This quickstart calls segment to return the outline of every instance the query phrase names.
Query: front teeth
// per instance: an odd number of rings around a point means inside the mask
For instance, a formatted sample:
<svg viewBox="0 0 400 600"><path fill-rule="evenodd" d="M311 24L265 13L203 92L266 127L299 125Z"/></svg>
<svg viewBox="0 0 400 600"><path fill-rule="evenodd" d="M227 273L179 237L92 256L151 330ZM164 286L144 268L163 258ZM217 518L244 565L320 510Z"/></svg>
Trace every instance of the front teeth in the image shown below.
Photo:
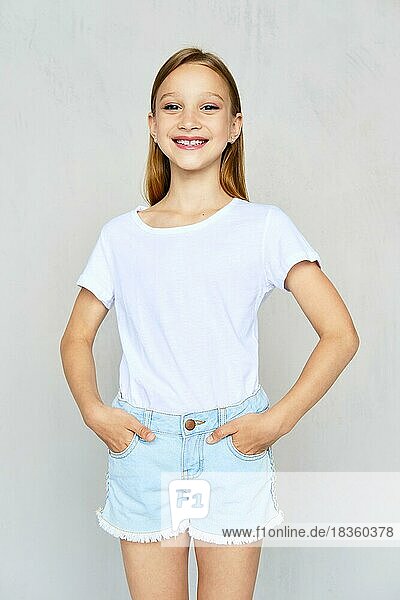
<svg viewBox="0 0 400 600"><path fill-rule="evenodd" d="M195 140L191 141L187 140L178 140L180 139L174 141L177 141L175 142L184 145L200 145L206 143L206 140Z"/></svg>

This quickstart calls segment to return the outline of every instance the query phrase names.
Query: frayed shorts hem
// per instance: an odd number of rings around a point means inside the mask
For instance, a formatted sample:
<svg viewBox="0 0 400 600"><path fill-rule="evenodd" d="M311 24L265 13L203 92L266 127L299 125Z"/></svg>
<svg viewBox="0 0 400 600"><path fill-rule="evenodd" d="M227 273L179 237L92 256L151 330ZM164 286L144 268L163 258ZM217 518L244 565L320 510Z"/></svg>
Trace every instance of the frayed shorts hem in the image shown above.
<svg viewBox="0 0 400 600"><path fill-rule="evenodd" d="M189 524L189 535L195 539L220 545L240 545L252 543L259 541L268 536L268 532L263 530L273 529L282 523L284 519L284 513L280 510L277 514L260 528L260 535L257 537L251 537L243 535L241 537L235 536L230 537L222 535L204 532Z"/></svg>
<svg viewBox="0 0 400 600"><path fill-rule="evenodd" d="M170 528L160 531L147 532L141 533L124 530L108 522L102 515L102 507L98 507L95 511L99 526L104 530L115 537L126 540L144 543L158 541L165 539L175 538L182 532L188 531L189 536L196 540L203 541L220 545L242 545L259 541L268 536L267 530L272 529L280 525L284 520L284 512L281 510L271 519L260 528L260 535L256 537L243 536L241 537L235 536L229 537L221 535L205 532L193 526L186 520L179 524L178 530L174 530Z"/></svg>
<svg viewBox="0 0 400 600"><path fill-rule="evenodd" d="M141 533L124 530L108 522L102 515L102 508L100 507L95 510L99 526L107 532L115 537L122 539L144 543L148 542L159 541L163 539L167 539L178 536L181 533L187 530L189 525L187 521L181 522L177 531L170 528L160 531L147 532Z"/></svg>

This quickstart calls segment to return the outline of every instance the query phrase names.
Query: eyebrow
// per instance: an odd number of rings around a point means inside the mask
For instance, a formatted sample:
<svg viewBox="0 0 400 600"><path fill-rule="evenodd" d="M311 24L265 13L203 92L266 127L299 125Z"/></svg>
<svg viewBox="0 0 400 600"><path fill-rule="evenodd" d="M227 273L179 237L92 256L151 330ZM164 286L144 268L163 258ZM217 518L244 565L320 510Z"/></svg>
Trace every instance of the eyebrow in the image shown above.
<svg viewBox="0 0 400 600"><path fill-rule="evenodd" d="M212 92L204 92L203 96L204 95L213 96L218 97L223 103L224 101L224 100L219 94ZM178 95L180 94L177 92L170 92L162 95L160 99L160 103L162 101L164 97Z"/></svg>

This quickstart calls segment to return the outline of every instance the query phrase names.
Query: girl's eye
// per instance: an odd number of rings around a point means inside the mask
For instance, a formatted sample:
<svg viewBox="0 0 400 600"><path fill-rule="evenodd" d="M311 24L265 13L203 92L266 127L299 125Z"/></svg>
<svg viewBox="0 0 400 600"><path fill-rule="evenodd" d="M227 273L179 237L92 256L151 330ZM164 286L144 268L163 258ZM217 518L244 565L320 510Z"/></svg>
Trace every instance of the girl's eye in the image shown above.
<svg viewBox="0 0 400 600"><path fill-rule="evenodd" d="M169 110L169 107L177 107L178 105L169 103L171 104L169 104L165 105L164 108L165 109ZM203 107L203 108L207 107L211 107L211 109L219 109L219 107L209 104L208 104ZM175 110L174 108L173 110Z"/></svg>

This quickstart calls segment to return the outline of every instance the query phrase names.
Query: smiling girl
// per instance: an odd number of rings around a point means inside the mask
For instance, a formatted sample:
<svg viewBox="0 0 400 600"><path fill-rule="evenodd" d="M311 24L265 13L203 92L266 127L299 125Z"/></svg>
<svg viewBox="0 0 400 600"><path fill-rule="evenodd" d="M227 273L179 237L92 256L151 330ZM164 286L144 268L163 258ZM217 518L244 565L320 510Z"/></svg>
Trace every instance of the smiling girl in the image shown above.
<svg viewBox="0 0 400 600"><path fill-rule="evenodd" d="M188 600L188 551L192 537L198 568L198 600L252 599L263 538L284 519L276 498L272 444L292 430L301 417L320 400L355 354L360 342L349 313L332 282L322 273L320 257L280 206L249 201L244 176L243 118L238 90L231 74L219 57L196 48L184 48L169 58L159 71L153 84L149 120L150 144L145 181L147 205L141 203L105 223L77 284L81 287L60 345L65 375L85 423L107 446L106 503L95 511L101 528L119 539L130 593L134 599ZM295 385L273 406L258 379L258 349L257 310L275 287L291 293L320 338ZM114 303L122 348L118 392L110 407L102 401L98 392L92 347L97 331ZM253 535L245 535L241 528L250 528Z"/></svg>

